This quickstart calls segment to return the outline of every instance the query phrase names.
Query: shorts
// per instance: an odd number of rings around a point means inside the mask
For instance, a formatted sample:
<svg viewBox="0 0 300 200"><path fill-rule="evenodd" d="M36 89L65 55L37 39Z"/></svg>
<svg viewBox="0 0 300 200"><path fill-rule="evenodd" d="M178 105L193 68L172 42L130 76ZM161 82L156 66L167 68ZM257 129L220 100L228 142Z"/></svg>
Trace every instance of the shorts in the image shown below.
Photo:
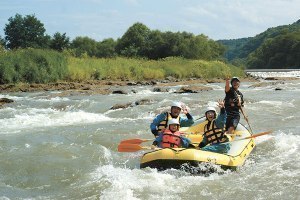
<svg viewBox="0 0 300 200"><path fill-rule="evenodd" d="M227 116L226 123L226 130L230 129L228 128L233 126L235 130L240 120L240 116L238 115L236 116Z"/></svg>
<svg viewBox="0 0 300 200"><path fill-rule="evenodd" d="M232 146L228 143L224 144L220 143L221 144L216 144L208 145L202 148L201 149L201 150L206 151L214 152L219 153L228 153L229 149L230 151L230 146Z"/></svg>

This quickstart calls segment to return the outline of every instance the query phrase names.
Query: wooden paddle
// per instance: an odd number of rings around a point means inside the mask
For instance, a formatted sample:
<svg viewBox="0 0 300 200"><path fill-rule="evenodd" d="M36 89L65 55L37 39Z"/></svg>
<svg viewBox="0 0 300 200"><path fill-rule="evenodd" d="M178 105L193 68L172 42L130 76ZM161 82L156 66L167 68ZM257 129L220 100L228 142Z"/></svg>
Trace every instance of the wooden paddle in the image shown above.
<svg viewBox="0 0 300 200"><path fill-rule="evenodd" d="M118 146L118 151L121 152L134 152L142 150L155 150L160 149L162 148L157 148L153 149L150 147L145 147L141 146L138 144L127 143L121 142ZM243 138L227 142L224 143L228 143L238 141L254 138L264 135L266 135L272 133L272 131L265 131L267 132L263 132L256 134ZM145 140L139 139L133 139L133 141L143 141ZM132 140L127 140L130 141ZM222 144L224 144L223 142Z"/></svg>
<svg viewBox="0 0 300 200"><path fill-rule="evenodd" d="M145 139L133 138L135 139L130 139L121 141L120 144L140 144L144 142L153 141L155 140L153 139ZM195 135L190 132L186 132L182 131L182 135Z"/></svg>
<svg viewBox="0 0 300 200"><path fill-rule="evenodd" d="M260 136L269 134L273 132L274 131L269 130L271 131L262 132L257 134L254 134L250 136L243 138L227 142L222 143L220 144L235 142L235 141L239 141L248 139L255 138Z"/></svg>
<svg viewBox="0 0 300 200"><path fill-rule="evenodd" d="M135 152L141 150L150 150L161 149L159 148L151 149L151 147L143 147L137 144L122 143L118 145L118 151L121 152Z"/></svg>
<svg viewBox="0 0 300 200"><path fill-rule="evenodd" d="M249 122L248 117L247 118L242 107L240 107L241 113L243 114L244 118L248 125L250 130L251 134L253 134L253 132Z"/></svg>

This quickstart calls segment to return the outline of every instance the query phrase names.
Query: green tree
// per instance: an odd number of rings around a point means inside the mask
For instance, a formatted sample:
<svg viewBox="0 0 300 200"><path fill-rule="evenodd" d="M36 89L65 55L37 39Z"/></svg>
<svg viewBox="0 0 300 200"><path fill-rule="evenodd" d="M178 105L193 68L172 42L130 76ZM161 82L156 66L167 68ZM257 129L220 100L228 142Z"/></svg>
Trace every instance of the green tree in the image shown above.
<svg viewBox="0 0 300 200"><path fill-rule="evenodd" d="M4 52L5 48L5 41L0 35L0 53L3 52Z"/></svg>
<svg viewBox="0 0 300 200"><path fill-rule="evenodd" d="M76 58L77 57L80 57L86 54L91 57L96 56L97 54L97 41L88 37L77 37L72 41L71 46L71 48L74 49Z"/></svg>
<svg viewBox="0 0 300 200"><path fill-rule="evenodd" d="M115 41L111 38L107 39L106 39L102 41L97 44L97 54L96 56L101 58L104 57L104 58L111 57L115 57L117 55L115 49L117 44L116 41Z"/></svg>
<svg viewBox="0 0 300 200"><path fill-rule="evenodd" d="M51 48L58 51L62 51L67 48L68 48L70 44L70 40L69 37L66 36L66 33L60 34L62 33L56 32L53 36L52 40L51 41L50 48Z"/></svg>
<svg viewBox="0 0 300 200"><path fill-rule="evenodd" d="M44 48L48 47L50 37L46 35L45 34L45 29L43 23L42 23L33 15L27 15L23 18L21 14L17 14L13 17L8 18L9 23L5 25L4 31L6 36L5 37L7 48L11 49L22 48L26 48L30 47L35 48Z"/></svg>
<svg viewBox="0 0 300 200"><path fill-rule="evenodd" d="M144 51L146 56L151 59L156 59L163 58L163 48L165 43L163 37L163 33L157 30L153 31L152 30L147 41L146 46Z"/></svg>
<svg viewBox="0 0 300 200"><path fill-rule="evenodd" d="M145 56L147 43L149 37L150 31L151 33L150 29L143 24L141 23L136 23L132 25L118 41L116 48L116 51L121 55L130 57L135 56L141 56L141 57Z"/></svg>
<svg viewBox="0 0 300 200"><path fill-rule="evenodd" d="M300 31L296 32L286 33L277 36L271 39L267 39L261 46L248 56L247 61L247 65L251 68L300 68L300 58L299 60L300 52Z"/></svg>

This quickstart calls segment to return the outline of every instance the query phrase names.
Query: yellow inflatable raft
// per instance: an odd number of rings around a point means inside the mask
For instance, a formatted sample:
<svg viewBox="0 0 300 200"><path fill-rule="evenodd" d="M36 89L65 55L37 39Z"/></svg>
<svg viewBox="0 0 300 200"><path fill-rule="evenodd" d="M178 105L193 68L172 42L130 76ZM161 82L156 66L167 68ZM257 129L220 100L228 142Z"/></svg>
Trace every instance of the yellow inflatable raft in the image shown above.
<svg viewBox="0 0 300 200"><path fill-rule="evenodd" d="M144 154L141 159L140 166L142 168L150 167L151 168L156 168L159 170L163 170L173 168L178 169L182 168L183 164L196 167L201 163L211 163L219 165L223 168L227 168L234 169L239 166L243 165L246 159L254 148L256 146L253 139L238 140L244 138L251 136L250 132L248 131L246 127L241 124L240 123L234 133L236 135L232 138L231 147L227 154L223 154L212 152L207 151L199 150L192 148L184 149L186 148L170 148L158 149ZM204 125L207 123L203 117L195 125L191 127L181 128L180 130L187 133L186 137L190 138L193 144L196 146L202 141L202 134L204 129Z"/></svg>

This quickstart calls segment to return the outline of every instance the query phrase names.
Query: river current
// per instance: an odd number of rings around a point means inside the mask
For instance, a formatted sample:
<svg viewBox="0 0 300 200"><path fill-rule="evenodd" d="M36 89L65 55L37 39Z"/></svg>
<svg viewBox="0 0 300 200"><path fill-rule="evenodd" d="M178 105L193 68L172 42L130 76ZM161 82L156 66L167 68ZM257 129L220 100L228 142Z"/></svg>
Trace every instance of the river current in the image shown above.
<svg viewBox="0 0 300 200"><path fill-rule="evenodd" d="M11 93L0 93L0 98L6 98L13 99L15 103L5 104L0 110L0 199L153 199L220 199L224 200L235 199L259 200L264 199L288 200L299 199L300 195L300 124L300 79L287 81L261 81L265 83L259 87L251 87L256 83L250 82L241 82L240 91L244 94L245 102L245 111L249 117L249 123L254 133L273 130L272 134L255 138L256 146L244 164L235 171L224 171L216 165L217 171L207 176L199 175L177 170L158 171L150 168L140 169L139 163L144 151L129 153L122 153L117 151L118 144L123 140L133 138L149 139L154 138L149 129L149 125L154 117L158 114L169 109L173 100L183 101L190 109L190 113L196 118L202 116L206 107L210 105L215 105L218 99L224 98L224 83L205 84L214 90L180 95L173 92L181 86L169 86L169 92L153 92L153 86L127 86L126 89L135 91L128 94L94 95L83 96L75 95L60 97L57 92ZM150 102L143 105L135 105L125 109L109 110L113 105L133 102L147 98ZM248 126L242 118L240 122ZM152 143L143 143L145 147Z"/></svg>

